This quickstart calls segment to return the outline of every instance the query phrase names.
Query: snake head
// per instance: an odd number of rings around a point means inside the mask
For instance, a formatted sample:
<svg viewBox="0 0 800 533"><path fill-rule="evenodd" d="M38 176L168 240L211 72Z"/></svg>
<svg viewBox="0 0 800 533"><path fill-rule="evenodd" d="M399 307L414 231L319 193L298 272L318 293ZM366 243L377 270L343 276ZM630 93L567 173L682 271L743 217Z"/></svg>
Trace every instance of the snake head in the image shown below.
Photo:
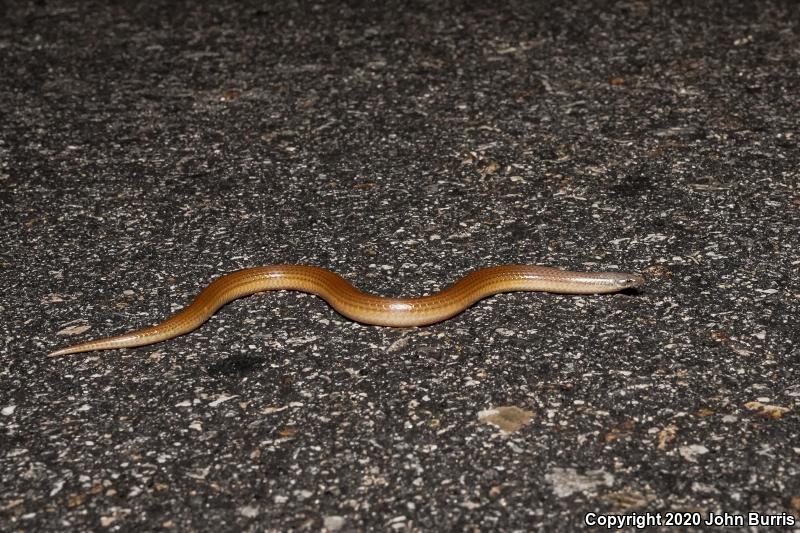
<svg viewBox="0 0 800 533"><path fill-rule="evenodd" d="M626 273L615 280L615 284L619 287L620 290L635 288L641 288L645 283L644 277L638 274L628 274Z"/></svg>

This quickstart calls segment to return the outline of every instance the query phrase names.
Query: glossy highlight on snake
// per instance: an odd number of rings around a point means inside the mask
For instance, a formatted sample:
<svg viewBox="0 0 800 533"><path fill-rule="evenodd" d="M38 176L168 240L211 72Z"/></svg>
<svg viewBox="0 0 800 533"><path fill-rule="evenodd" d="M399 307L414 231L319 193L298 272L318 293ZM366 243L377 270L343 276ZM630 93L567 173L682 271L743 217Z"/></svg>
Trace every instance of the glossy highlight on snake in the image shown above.
<svg viewBox="0 0 800 533"><path fill-rule="evenodd" d="M549 267L525 265L505 265L481 269L464 276L446 289L436 294L414 298L388 298L362 292L340 276L326 269L304 265L271 265L245 269L226 274L211 283L186 307L159 324L119 335L80 343L49 353L50 357L100 350L144 346L173 338L192 331L204 323L220 308L232 300L264 291L277 290L292 290L306 292L320 297L342 315L360 323L382 326L401 327L423 326L443 321L460 313L481 299L500 293L522 291L539 291L567 294L600 294L641 287L644 283L642 275L620 272L573 272Z"/></svg>

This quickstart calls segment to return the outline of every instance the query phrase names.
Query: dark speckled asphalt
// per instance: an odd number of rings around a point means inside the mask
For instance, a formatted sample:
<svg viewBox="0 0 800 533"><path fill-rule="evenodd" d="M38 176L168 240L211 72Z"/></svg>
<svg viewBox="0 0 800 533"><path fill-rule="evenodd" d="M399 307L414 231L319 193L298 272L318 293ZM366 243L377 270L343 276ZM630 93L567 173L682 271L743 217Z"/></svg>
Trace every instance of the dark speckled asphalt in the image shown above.
<svg viewBox="0 0 800 533"><path fill-rule="evenodd" d="M578 2L217 3L201 7L153 2L132 7L70 2L17 2L0 16L0 531L523 531L576 531L591 517L725 517L757 520L761 531L800 531L800 424L800 197L798 4L794 2ZM643 272L648 283L641 293L581 297L522 293L493 297L441 325L406 330L353 325L313 296L285 292L258 295L231 303L195 333L149 347L47 359L54 347L155 323L188 302L207 282L230 270L270 263L305 263L331 268L371 293L411 296L437 291L472 269L507 262Z"/></svg>

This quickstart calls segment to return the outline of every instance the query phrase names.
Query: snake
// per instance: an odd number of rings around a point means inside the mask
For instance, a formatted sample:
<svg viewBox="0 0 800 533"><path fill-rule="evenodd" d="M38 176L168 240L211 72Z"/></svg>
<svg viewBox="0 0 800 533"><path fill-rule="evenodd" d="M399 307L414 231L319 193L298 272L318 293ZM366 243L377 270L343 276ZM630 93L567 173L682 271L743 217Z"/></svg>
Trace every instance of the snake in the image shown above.
<svg viewBox="0 0 800 533"><path fill-rule="evenodd" d="M53 351L48 356L54 357L91 351L144 346L167 340L193 331L205 322L219 309L233 300L264 291L291 290L313 294L325 300L335 311L352 320L363 324L393 327L406 327L425 326L443 321L461 313L478 301L499 293L523 291L537 291L564 294L602 294L643 287L645 281L641 275L623 272L575 272L551 267L528 265L503 265L479 269L464 276L444 290L431 295L409 298L389 298L362 292L341 276L327 269L309 265L269 265L243 269L223 275L206 286L189 305L158 324L118 335L86 341Z"/></svg>

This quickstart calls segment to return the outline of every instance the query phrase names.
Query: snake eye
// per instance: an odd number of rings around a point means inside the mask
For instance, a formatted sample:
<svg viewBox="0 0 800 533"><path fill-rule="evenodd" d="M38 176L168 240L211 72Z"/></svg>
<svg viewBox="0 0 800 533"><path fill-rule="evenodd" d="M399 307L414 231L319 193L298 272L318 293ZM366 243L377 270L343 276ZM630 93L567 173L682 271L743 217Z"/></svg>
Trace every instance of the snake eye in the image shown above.
<svg viewBox="0 0 800 533"><path fill-rule="evenodd" d="M644 278L640 276L633 276L625 279L624 278L623 285L627 287L633 288L642 286L644 283Z"/></svg>

